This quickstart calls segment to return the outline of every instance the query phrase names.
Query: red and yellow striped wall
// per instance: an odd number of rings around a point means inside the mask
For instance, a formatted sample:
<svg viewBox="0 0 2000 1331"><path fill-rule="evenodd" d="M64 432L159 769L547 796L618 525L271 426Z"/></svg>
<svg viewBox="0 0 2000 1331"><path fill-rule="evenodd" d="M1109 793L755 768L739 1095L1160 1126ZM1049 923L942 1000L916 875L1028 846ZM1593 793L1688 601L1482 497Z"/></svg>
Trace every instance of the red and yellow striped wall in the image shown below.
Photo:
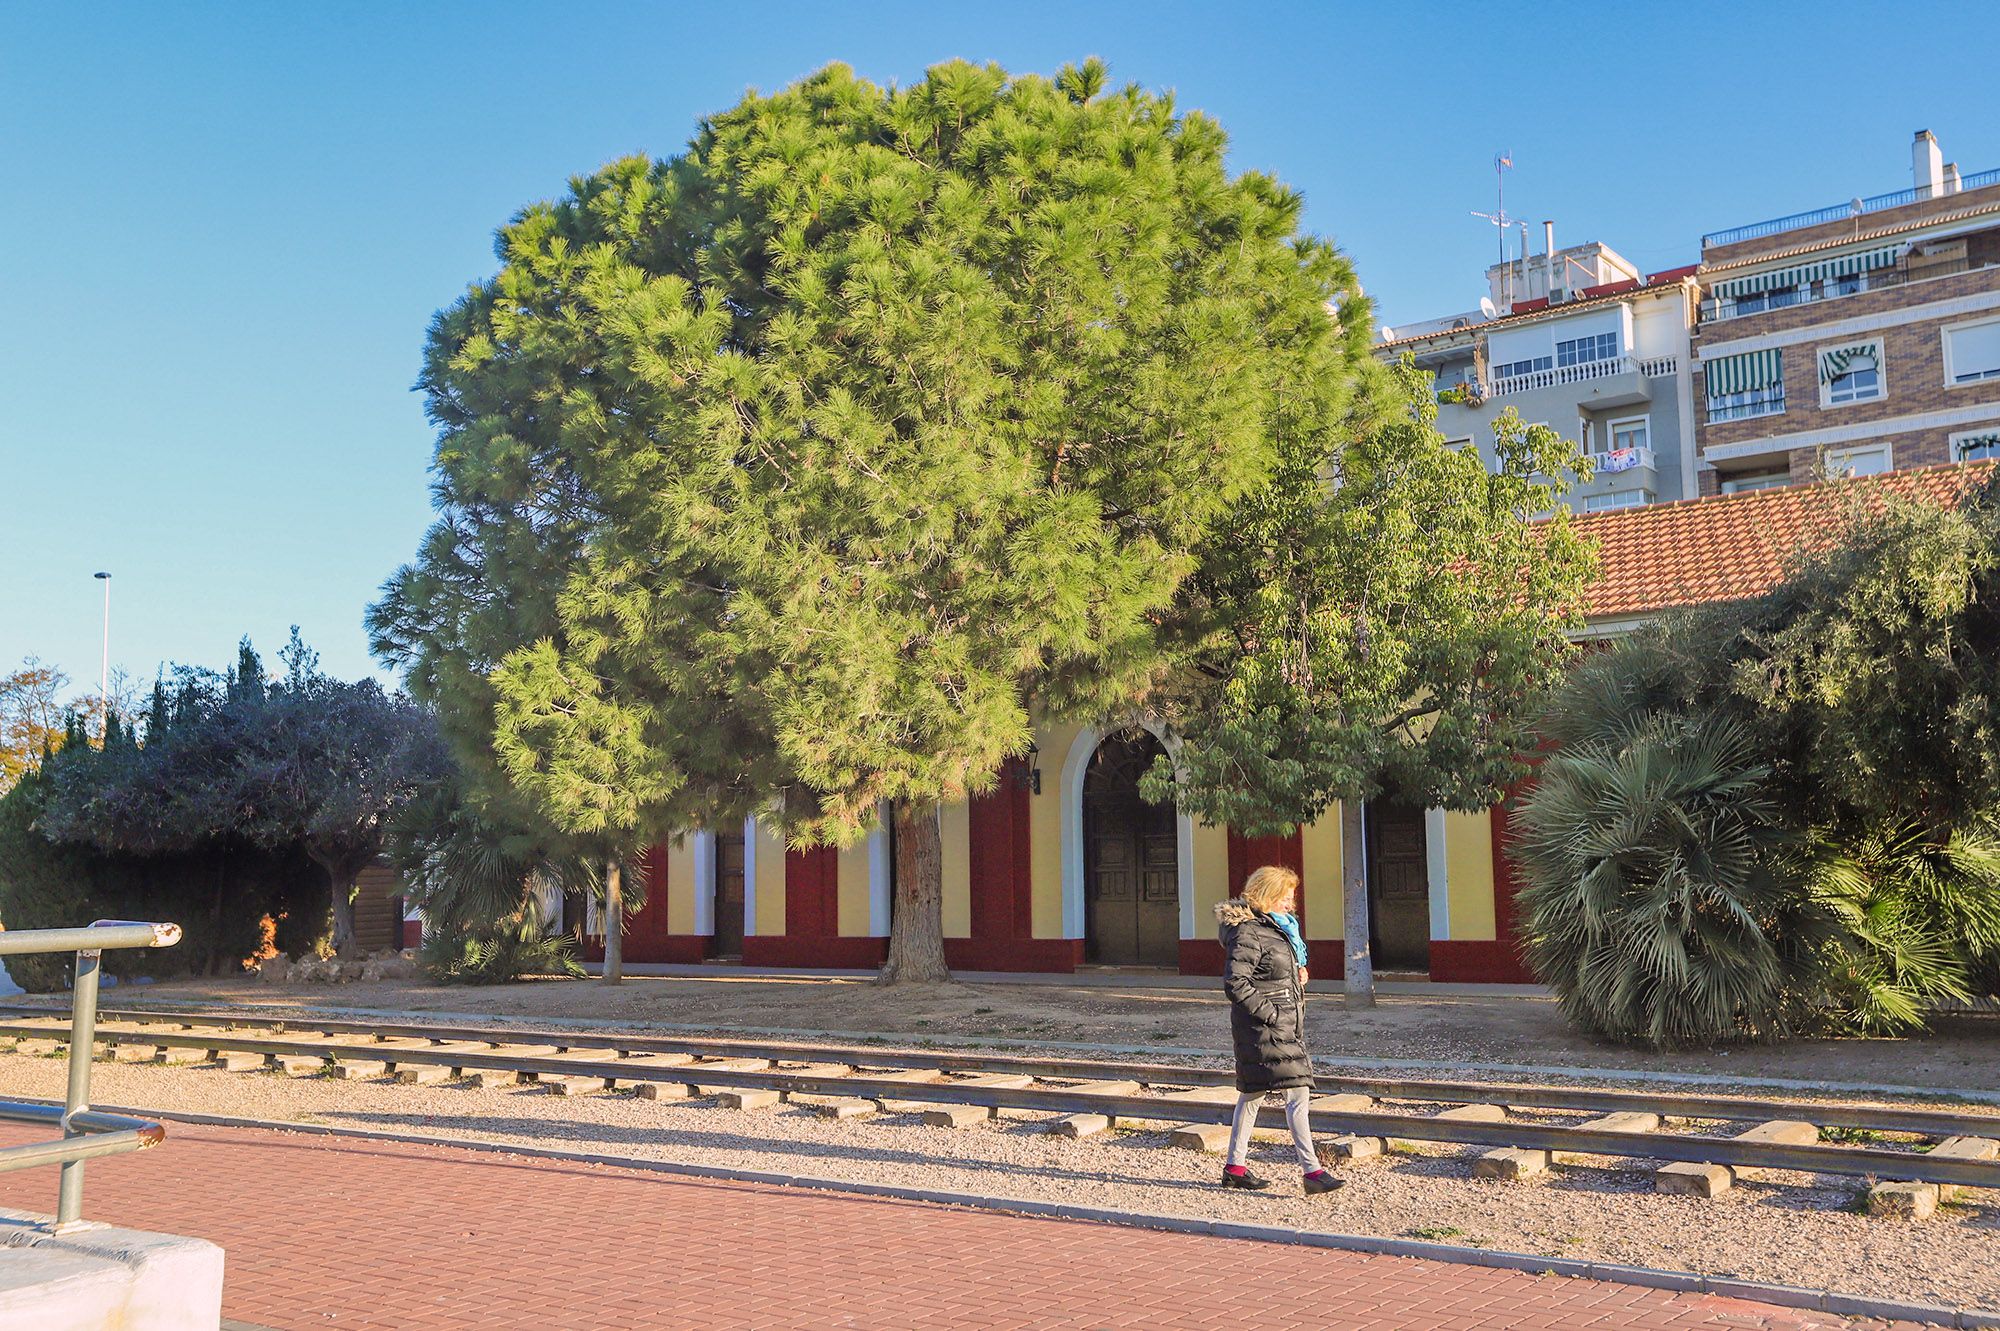
<svg viewBox="0 0 2000 1331"><path fill-rule="evenodd" d="M957 971L1068 972L1087 964L1082 785L1102 735L1090 728L1052 726L1038 736L1034 766L1018 758L1005 765L992 792L942 810L943 916L948 961ZM890 923L892 869L885 832L852 847L791 850L754 818L745 825L742 961L747 966L844 969L877 967L884 956ZM1341 830L1337 811L1285 838L1245 838L1226 828L1177 817L1178 970L1188 974L1218 974L1222 961L1212 909L1262 863L1284 863L1301 873L1303 925L1316 977L1329 980L1340 973L1342 944ZM1431 810L1422 813L1429 975L1440 981L1526 982L1510 939L1513 884L1504 849L1506 811L1500 808L1470 814ZM714 856L698 834L648 854L648 903L628 921L623 953L630 962L698 962L716 955Z"/></svg>

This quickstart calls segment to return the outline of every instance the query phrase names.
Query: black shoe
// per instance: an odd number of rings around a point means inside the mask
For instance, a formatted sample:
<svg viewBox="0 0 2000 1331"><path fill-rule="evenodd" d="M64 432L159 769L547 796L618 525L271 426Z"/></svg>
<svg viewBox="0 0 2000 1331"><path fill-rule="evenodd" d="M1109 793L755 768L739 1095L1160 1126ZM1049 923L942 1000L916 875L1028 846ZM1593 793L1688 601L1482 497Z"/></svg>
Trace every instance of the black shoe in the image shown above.
<svg viewBox="0 0 2000 1331"><path fill-rule="evenodd" d="M1335 1176L1324 1169L1303 1177L1303 1190L1308 1196L1335 1191L1345 1185L1345 1180Z"/></svg>
<svg viewBox="0 0 2000 1331"><path fill-rule="evenodd" d="M1222 1176L1222 1186L1226 1188L1249 1190L1265 1190L1271 1185L1269 1180L1247 1172L1236 1174L1225 1170Z"/></svg>

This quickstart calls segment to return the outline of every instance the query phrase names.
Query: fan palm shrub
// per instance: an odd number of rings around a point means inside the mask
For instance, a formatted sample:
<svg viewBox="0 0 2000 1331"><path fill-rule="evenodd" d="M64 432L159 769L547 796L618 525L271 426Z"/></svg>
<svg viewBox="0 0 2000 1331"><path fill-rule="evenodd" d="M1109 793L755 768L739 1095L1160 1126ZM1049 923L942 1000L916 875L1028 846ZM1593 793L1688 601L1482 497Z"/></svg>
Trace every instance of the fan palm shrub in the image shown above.
<svg viewBox="0 0 2000 1331"><path fill-rule="evenodd" d="M416 905L424 912L428 926L420 958L431 977L447 983L501 983L535 973L583 977L571 937L551 934L563 901L570 893L594 894L600 887L602 864L556 837L507 820L476 804L457 781L444 783L406 809L390 832L390 852Z"/></svg>
<svg viewBox="0 0 2000 1331"><path fill-rule="evenodd" d="M1545 761L1517 819L1517 856L1526 883L1519 897L1526 921L1523 950L1530 967L1554 989L1571 1021L1605 1038L1660 1048L1781 1036L1800 1024L1802 986L1824 932L1821 912L1774 867L1786 835L1764 786L1770 774L1745 726L1725 716L1645 712L1615 720L1598 738L1567 746Z"/></svg>
<svg viewBox="0 0 2000 1331"><path fill-rule="evenodd" d="M1918 821L1842 835L1821 827L1801 839L1787 867L1838 927L1821 950L1817 1016L1828 1029L1841 1032L1891 1034L1922 1029L1929 1011L1940 1004L1963 1003L1990 989L2000 957L2000 831L1989 818L1938 837Z"/></svg>

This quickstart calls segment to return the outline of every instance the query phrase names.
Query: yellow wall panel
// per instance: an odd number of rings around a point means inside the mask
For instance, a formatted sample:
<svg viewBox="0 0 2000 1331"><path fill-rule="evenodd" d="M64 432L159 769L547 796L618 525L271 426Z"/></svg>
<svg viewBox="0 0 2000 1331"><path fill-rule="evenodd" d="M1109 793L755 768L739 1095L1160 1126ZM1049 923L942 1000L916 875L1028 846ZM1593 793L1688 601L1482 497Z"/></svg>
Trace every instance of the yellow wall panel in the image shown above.
<svg viewBox="0 0 2000 1331"><path fill-rule="evenodd" d="M1228 835L1225 827L1196 823L1192 830L1194 911L1193 932L1196 939L1213 938L1217 927L1213 912L1215 906L1228 896Z"/></svg>
<svg viewBox="0 0 2000 1331"><path fill-rule="evenodd" d="M675 935L692 935L695 931L696 884L692 834L669 843L665 858L666 877L665 898L669 932Z"/></svg>
<svg viewBox="0 0 2000 1331"><path fill-rule="evenodd" d="M1342 845L1339 804L1334 804L1320 820L1301 829L1301 893L1305 902L1304 932L1307 938L1325 940L1338 939L1343 935L1343 900L1341 866Z"/></svg>
<svg viewBox="0 0 2000 1331"><path fill-rule="evenodd" d="M870 841L865 839L856 844L838 849L836 858L837 870L837 934L843 937L867 936L870 932Z"/></svg>
<svg viewBox="0 0 2000 1331"><path fill-rule="evenodd" d="M1493 861L1491 811L1471 813L1446 812L1445 835L1448 883L1450 939L1455 940L1478 941L1496 939L1495 891L1496 885Z"/></svg>
<svg viewBox="0 0 2000 1331"><path fill-rule="evenodd" d="M761 936L779 936L785 932L785 847L782 839L771 832L766 821L761 819L755 824L755 916L757 933Z"/></svg>
<svg viewBox="0 0 2000 1331"><path fill-rule="evenodd" d="M971 936L971 879L969 845L969 808L963 801L943 806L941 810L942 911L943 935L948 938L966 938Z"/></svg>

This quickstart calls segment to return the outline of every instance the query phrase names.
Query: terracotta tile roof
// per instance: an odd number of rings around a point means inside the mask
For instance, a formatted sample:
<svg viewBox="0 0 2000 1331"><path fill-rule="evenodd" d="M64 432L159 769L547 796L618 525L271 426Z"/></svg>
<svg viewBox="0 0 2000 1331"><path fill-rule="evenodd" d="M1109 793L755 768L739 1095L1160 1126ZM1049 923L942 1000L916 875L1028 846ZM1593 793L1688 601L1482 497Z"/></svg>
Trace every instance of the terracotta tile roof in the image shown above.
<svg viewBox="0 0 2000 1331"><path fill-rule="evenodd" d="M1847 495L1894 494L1952 501L1985 479L1996 463L1942 464L1842 483L1802 485L1675 502L1577 517L1573 527L1599 546L1600 577L1588 594L1587 616L1594 621L1639 616L1674 607L1742 599L1760 594L1780 582L1790 558L1839 527Z"/></svg>

